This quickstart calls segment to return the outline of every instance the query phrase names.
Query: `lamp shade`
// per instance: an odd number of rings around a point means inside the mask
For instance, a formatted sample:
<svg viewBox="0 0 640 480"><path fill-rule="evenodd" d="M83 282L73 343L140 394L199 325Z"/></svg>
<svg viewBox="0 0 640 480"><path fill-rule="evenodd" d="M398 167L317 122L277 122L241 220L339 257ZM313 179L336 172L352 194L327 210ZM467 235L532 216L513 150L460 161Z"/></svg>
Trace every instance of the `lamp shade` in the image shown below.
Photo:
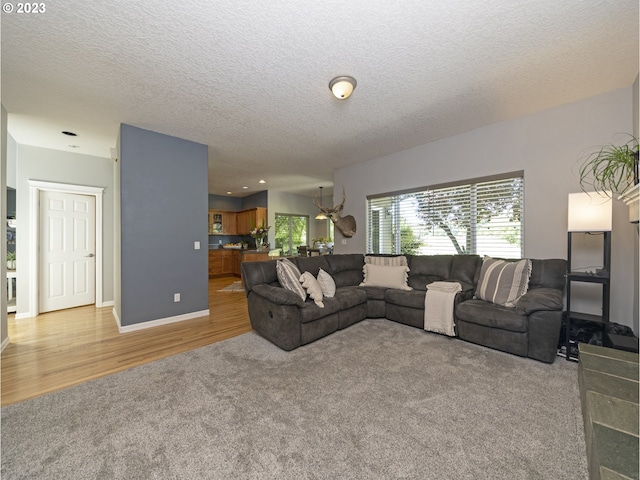
<svg viewBox="0 0 640 480"><path fill-rule="evenodd" d="M612 200L610 192L601 193L595 192L582 192L569 194L568 207L568 231L573 232L608 231L612 231Z"/></svg>

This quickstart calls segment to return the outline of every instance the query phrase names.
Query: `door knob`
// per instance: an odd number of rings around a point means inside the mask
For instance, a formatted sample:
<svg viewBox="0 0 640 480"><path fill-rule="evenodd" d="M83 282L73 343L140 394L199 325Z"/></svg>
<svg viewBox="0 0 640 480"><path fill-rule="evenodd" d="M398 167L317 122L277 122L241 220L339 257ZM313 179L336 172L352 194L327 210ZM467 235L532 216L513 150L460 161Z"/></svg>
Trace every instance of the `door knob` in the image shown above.
<svg viewBox="0 0 640 480"><path fill-rule="evenodd" d="M94 255L95 254L91 253L85 256L86 257L94 257Z"/></svg>

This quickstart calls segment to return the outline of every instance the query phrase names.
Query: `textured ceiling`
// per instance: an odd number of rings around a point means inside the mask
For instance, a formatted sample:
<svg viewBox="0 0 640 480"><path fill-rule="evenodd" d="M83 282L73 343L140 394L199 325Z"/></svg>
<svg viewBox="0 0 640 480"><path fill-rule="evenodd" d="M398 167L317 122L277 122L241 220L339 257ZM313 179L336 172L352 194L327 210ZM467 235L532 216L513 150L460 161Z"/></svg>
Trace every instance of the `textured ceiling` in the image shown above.
<svg viewBox="0 0 640 480"><path fill-rule="evenodd" d="M333 169L633 84L638 72L638 0L410 0L402 2L367 0L232 1L204 0L105 1L65 0L46 3L45 14L2 14L2 102L9 113L9 130L16 142L109 157L121 122L209 145L209 192L241 196L267 188L309 194L331 184ZM351 98L341 102L332 97L327 85L331 77L352 74L359 82ZM79 134L73 139L59 134L65 129ZM257 183L261 177L267 181L266 187Z"/></svg>

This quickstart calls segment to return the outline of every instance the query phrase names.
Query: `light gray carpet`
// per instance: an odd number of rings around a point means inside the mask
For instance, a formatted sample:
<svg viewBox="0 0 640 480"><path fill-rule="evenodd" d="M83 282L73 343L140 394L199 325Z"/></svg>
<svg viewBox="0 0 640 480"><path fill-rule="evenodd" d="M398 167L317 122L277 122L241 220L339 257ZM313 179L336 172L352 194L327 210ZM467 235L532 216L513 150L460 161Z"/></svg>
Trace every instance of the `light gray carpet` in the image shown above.
<svg viewBox="0 0 640 480"><path fill-rule="evenodd" d="M588 476L577 383L577 365L560 359L550 366L384 320L367 320L293 352L283 352L254 332L2 409L2 479L308 479L583 479Z"/></svg>

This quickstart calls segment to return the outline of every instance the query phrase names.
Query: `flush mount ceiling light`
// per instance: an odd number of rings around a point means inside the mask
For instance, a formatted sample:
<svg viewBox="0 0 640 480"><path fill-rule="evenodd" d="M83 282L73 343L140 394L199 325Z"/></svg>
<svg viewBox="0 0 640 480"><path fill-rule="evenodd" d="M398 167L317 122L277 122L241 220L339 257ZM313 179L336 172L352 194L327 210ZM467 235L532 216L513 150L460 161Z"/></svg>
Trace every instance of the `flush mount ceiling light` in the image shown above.
<svg viewBox="0 0 640 480"><path fill-rule="evenodd" d="M355 78L348 76L339 76L332 79L329 83L329 87L333 94L336 98L342 100L347 99L351 95L357 84Z"/></svg>

